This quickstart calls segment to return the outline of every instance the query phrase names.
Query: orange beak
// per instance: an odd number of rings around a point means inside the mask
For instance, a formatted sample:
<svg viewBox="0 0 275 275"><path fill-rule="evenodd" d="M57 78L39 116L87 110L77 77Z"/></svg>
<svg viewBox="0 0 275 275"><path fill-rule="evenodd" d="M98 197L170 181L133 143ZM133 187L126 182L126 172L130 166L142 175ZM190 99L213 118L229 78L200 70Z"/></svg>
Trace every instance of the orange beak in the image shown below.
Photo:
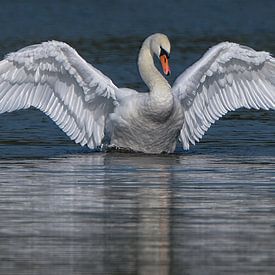
<svg viewBox="0 0 275 275"><path fill-rule="evenodd" d="M169 65L167 56L164 54L160 56L160 60L163 70L163 71L165 75L169 75L171 72Z"/></svg>

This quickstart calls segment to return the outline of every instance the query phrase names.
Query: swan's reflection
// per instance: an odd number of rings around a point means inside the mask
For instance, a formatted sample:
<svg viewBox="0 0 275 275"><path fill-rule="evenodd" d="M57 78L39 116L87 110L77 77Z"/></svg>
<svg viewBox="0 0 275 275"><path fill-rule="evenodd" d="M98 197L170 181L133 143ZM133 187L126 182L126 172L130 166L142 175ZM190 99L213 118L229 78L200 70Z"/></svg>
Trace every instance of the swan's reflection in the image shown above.
<svg viewBox="0 0 275 275"><path fill-rule="evenodd" d="M112 241L108 244L115 245L118 237L119 241L116 248L107 247L106 255L110 265L109 251L117 249L116 257L112 258L111 267L118 266L121 257L125 259L124 268L129 264L127 271L131 270L137 272L137 274L169 274L170 256L170 218L171 190L170 186L172 177L170 169L166 159L162 157L133 156L127 160L123 155L110 155L105 161L105 168L114 170L105 180L105 197L108 203L106 205L108 208L106 212L110 214L107 219L111 221L112 227L107 234ZM124 168L124 174L115 170ZM126 245L120 246L124 243L123 236L125 237ZM117 233L114 236L114 227Z"/></svg>

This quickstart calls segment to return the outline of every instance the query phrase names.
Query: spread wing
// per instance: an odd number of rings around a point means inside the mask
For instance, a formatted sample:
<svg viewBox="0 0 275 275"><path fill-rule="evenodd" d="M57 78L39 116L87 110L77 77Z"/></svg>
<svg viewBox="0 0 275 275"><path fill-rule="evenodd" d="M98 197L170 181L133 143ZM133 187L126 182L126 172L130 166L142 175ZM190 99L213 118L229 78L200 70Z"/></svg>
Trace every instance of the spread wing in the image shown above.
<svg viewBox="0 0 275 275"><path fill-rule="evenodd" d="M104 135L105 122L108 115L113 109L113 104L116 99L116 92L117 88L112 81L95 68L80 57L76 51L65 43L54 41L53 41L27 47L22 49L17 52L7 55L5 59L0 62L0 113L29 108L32 106L42 111L46 114L74 141L83 145L87 144L90 148L94 148L100 144Z"/></svg>
<svg viewBox="0 0 275 275"><path fill-rule="evenodd" d="M250 48L233 43L225 42L217 45L212 48L197 62L190 67L177 78L173 87L173 92L180 100L185 117L185 121L181 133L181 139L184 149L189 149L189 143L194 144L199 141L210 126L213 123L229 111L232 111L242 107L260 109L275 109L275 59L271 57L269 53L265 52L257 52Z"/></svg>

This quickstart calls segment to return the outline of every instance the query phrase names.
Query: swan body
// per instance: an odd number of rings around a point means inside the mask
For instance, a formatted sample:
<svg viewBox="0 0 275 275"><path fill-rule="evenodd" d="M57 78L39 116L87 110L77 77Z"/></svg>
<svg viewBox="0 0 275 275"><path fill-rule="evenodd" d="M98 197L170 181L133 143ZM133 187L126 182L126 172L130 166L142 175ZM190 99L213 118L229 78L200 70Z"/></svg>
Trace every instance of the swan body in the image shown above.
<svg viewBox="0 0 275 275"><path fill-rule="evenodd" d="M116 145L117 147L128 148L135 151L152 153L171 152L175 150L176 145L183 123L183 114L181 111L179 102L175 99L170 102L168 101L166 105L164 103L156 107L157 104L150 98L148 94L140 94L131 99L130 108L128 103L120 105L111 116L111 123L113 127L111 143Z"/></svg>
<svg viewBox="0 0 275 275"><path fill-rule="evenodd" d="M75 142L93 149L101 146L109 136L111 145L147 153L173 152L179 139L185 149L189 149L190 144L194 144L200 140L211 124L228 112L242 107L260 109L275 109L275 60L268 52L258 52L250 48L233 43L223 42L213 47L200 59L179 76L171 87L165 78L155 67L153 58L154 54L160 59L165 76L171 72L168 62L170 51L170 43L166 35L160 34L153 34L144 41L140 50L138 61L140 75L149 89L149 93L140 93L134 90L125 88L119 88L105 75L81 58L75 50L63 42L52 41L30 46L9 54L0 63L0 113L33 107L42 111L47 115Z"/></svg>

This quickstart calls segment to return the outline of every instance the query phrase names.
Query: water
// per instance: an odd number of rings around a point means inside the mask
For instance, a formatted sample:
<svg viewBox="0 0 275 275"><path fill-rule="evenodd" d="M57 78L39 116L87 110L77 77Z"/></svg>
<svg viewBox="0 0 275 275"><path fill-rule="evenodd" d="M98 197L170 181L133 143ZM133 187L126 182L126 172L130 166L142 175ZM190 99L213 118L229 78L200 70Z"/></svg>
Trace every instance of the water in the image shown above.
<svg viewBox="0 0 275 275"><path fill-rule="evenodd" d="M200 274L275 274L275 190L274 186L275 168L275 112L239 111L228 115L211 127L201 142L186 153L179 148L175 154L154 156L140 154L92 152L73 143L45 116L34 109L0 115L0 274ZM275 53L274 1L207 1L131 1L131 5L126 1L65 1L12 1L2 1L0 12L0 54L2 55L30 44L52 39L65 41L77 49L82 56L111 78L117 85L146 90L139 76L135 65L138 49L143 39L153 32L164 32L171 38L172 46L171 65L172 71L171 84L175 77L204 53L211 46L226 39Z"/></svg>

